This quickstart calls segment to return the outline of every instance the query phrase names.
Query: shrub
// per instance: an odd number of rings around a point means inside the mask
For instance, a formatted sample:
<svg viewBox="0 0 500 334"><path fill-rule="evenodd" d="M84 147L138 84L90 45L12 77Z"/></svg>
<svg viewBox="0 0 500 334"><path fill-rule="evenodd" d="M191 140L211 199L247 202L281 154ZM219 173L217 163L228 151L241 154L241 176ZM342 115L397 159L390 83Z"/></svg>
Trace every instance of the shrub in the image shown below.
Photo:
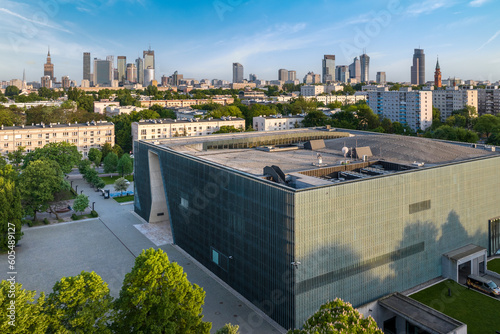
<svg viewBox="0 0 500 334"><path fill-rule="evenodd" d="M91 216L94 217L98 217L98 213L94 210L91 211Z"/></svg>
<svg viewBox="0 0 500 334"><path fill-rule="evenodd" d="M47 225L48 224L50 223L48 219L46 218L44 218L43 221L43 223Z"/></svg>
<svg viewBox="0 0 500 334"><path fill-rule="evenodd" d="M76 213L73 213L71 217L73 220L78 220L78 215L77 217Z"/></svg>
<svg viewBox="0 0 500 334"><path fill-rule="evenodd" d="M29 220L27 220L27 223L29 227L32 227L33 225L33 221Z"/></svg>

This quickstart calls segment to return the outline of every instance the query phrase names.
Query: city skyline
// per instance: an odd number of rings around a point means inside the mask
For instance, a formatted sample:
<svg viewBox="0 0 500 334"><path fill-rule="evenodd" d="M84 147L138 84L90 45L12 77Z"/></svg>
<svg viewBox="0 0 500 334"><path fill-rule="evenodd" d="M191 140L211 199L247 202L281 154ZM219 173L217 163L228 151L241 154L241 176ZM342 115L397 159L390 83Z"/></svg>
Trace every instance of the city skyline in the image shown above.
<svg viewBox="0 0 500 334"><path fill-rule="evenodd" d="M497 65L500 54L500 45L494 42L500 33L497 29L483 30L484 22L496 23L494 15L500 4L490 0L443 0L403 2L392 0L377 3L361 0L349 3L326 1L316 4L289 2L285 8L282 4L259 1L231 1L197 2L187 5L148 0L104 1L76 1L71 4L56 0L47 0L32 4L26 2L5 0L0 6L0 25L5 33L0 38L0 54L5 61L0 64L0 80L20 79L25 68L27 81L40 81L49 45L55 77L68 76L79 83L82 79L82 52L90 52L93 58L104 59L107 55L127 56L127 63L132 63L150 46L155 52L155 74L158 78L178 71L186 77L232 80L232 63L242 63L246 73L255 73L259 78L276 81L279 68L293 68L300 79L309 71L321 74L323 56L329 54L336 55L336 65L348 65L365 50L371 59L369 77L373 80L377 72L385 71L388 81L410 81L413 49L422 48L431 62L439 56L443 77L495 81L500 79L500 69ZM425 78L433 78L433 67L426 67ZM271 14L280 12L279 18Z"/></svg>

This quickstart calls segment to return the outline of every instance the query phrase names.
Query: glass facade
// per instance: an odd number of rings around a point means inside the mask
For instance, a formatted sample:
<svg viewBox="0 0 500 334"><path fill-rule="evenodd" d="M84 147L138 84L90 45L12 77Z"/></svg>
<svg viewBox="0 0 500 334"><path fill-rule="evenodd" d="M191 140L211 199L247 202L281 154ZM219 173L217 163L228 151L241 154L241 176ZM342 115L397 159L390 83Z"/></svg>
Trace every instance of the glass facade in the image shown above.
<svg viewBox="0 0 500 334"><path fill-rule="evenodd" d="M285 328L298 327L325 302L340 297L358 306L393 292L405 290L441 275L441 258L443 254L472 243L486 248L490 247L495 224L491 217L500 217L497 190L500 186L500 157L496 156L433 167L404 171L387 175L306 189L295 189L256 177L198 158L145 142L135 142L136 188L135 211L148 221L151 204L148 151L158 154L175 242L209 269ZM210 149L216 149L220 145L212 142Z"/></svg>

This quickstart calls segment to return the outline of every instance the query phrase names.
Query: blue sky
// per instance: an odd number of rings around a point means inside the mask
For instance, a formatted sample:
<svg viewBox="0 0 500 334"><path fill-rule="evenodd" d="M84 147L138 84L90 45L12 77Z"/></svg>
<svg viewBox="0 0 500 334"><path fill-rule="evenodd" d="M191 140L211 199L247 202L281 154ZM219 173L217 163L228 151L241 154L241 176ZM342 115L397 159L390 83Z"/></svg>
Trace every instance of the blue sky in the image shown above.
<svg viewBox="0 0 500 334"><path fill-rule="evenodd" d="M239 0L171 1L143 0L0 0L0 80L22 78L22 70L26 69L27 81L40 80L49 44L57 78L66 75L79 83L82 78L82 52L91 52L91 56L103 59L108 55L124 55L130 63L151 45L156 55L156 76L171 75L176 69L186 77L232 80L232 62L241 62L244 66L246 79L249 73L255 73L260 78L270 80L277 79L279 68L296 70L299 80L309 71L321 74L321 60L324 54L336 54L336 65L347 65L365 49L371 58L370 79L375 79L376 71L385 71L389 81L409 81L413 49L420 47L426 51L426 79L431 81L438 54L444 77L497 81L500 76L500 0L355 0L349 1L315 0L311 1Z"/></svg>

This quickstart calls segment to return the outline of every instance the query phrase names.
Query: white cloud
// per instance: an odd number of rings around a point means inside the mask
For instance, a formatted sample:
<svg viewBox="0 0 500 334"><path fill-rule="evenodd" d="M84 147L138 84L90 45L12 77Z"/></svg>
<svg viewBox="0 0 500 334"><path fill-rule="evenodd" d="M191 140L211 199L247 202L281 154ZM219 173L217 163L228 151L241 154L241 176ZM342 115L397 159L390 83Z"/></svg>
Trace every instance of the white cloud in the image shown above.
<svg viewBox="0 0 500 334"><path fill-rule="evenodd" d="M469 5L473 7L479 7L490 1L491 0L474 0L470 2Z"/></svg>
<svg viewBox="0 0 500 334"><path fill-rule="evenodd" d="M429 14L439 9L443 8L447 8L453 6L456 2L453 0L426 0L421 3L417 3L412 5L408 7L406 13L413 16L417 16L423 14Z"/></svg>
<svg viewBox="0 0 500 334"><path fill-rule="evenodd" d="M39 21L31 19L28 18L17 13L11 11L5 8L0 8L0 12L2 12L9 15L20 19L24 21L28 22L41 26L45 27L64 32L72 34L72 32L68 30L51 23L47 22Z"/></svg>

